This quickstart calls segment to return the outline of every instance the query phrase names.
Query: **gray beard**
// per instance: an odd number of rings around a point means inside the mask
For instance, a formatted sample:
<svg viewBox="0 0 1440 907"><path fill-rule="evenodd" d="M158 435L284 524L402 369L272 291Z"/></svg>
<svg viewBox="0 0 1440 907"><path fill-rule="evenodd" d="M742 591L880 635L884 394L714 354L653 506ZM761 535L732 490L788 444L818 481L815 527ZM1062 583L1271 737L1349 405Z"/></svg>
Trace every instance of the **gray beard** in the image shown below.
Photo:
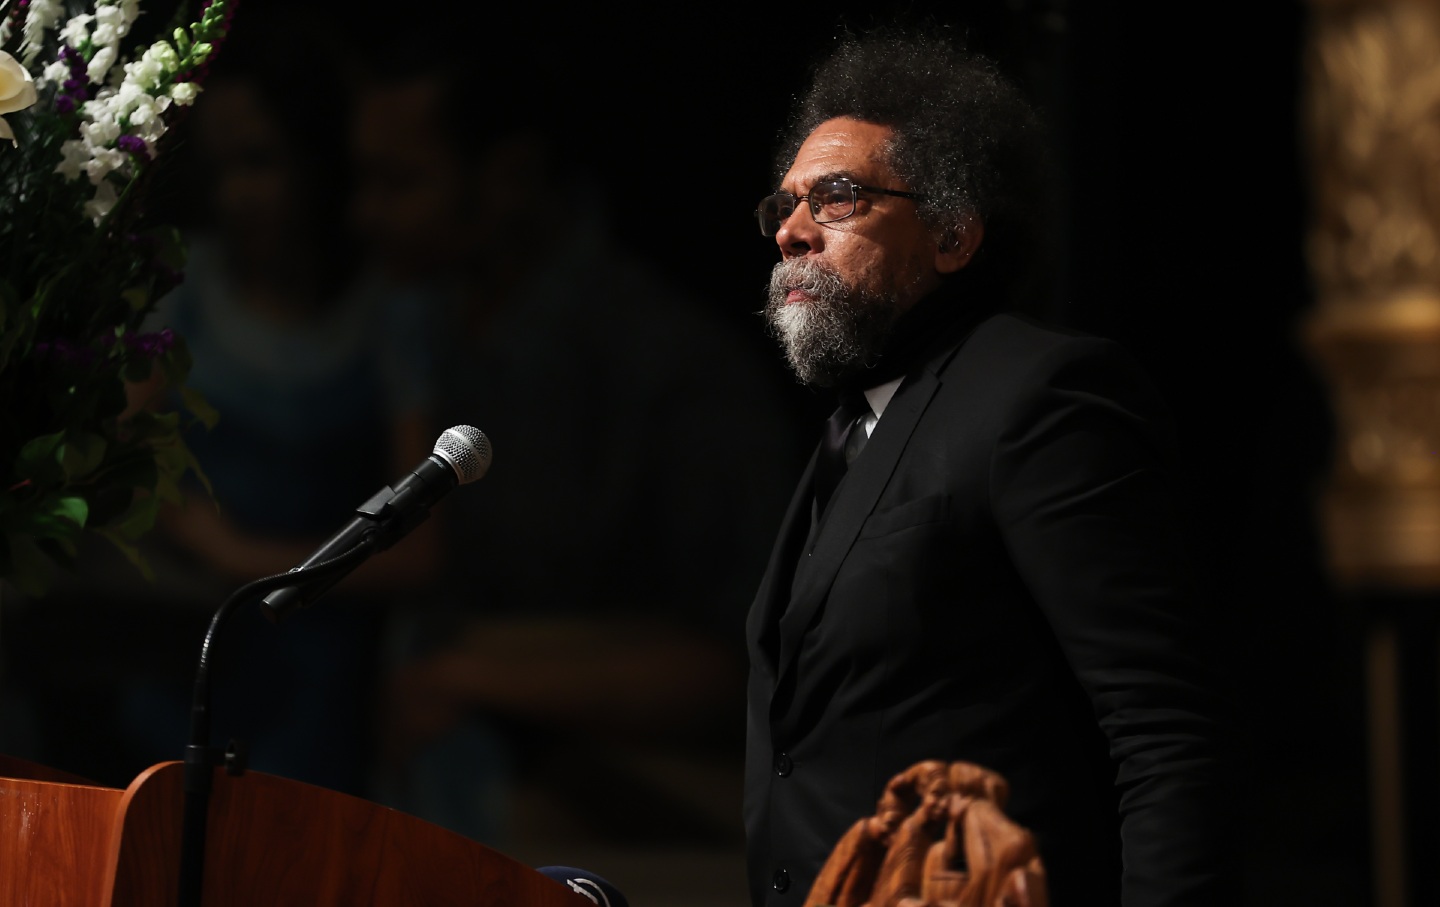
<svg viewBox="0 0 1440 907"><path fill-rule="evenodd" d="M826 388L845 383L876 365L884 344L899 313L899 301L894 294L878 294L850 287L839 274L813 261L799 258L778 262L772 271L765 314L772 333L780 341L788 361L800 381L809 386ZM785 300L790 289L803 289L813 297L810 301L787 305Z"/></svg>

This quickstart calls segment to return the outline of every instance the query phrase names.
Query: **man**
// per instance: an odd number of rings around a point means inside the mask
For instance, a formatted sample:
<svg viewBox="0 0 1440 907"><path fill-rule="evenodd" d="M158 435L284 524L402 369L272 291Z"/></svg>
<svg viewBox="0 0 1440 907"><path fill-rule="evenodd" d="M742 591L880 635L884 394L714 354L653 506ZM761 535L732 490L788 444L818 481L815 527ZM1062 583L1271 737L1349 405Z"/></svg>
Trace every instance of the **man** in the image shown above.
<svg viewBox="0 0 1440 907"><path fill-rule="evenodd" d="M1187 594L1166 471L1172 444L1163 405L1117 346L999 312L1011 279L1032 267L1021 179L1034 118L992 65L933 40L879 36L845 43L821 66L794 116L778 192L759 204L760 229L780 246L766 313L801 381L838 389L842 404L792 501L747 625L751 661L745 807L751 891L755 904L800 904L833 845L856 819L871 813L887 779L922 759L971 761L1000 772L1011 784L1010 815L1037 835L1055 904L1227 904L1215 699L1197 606Z"/></svg>

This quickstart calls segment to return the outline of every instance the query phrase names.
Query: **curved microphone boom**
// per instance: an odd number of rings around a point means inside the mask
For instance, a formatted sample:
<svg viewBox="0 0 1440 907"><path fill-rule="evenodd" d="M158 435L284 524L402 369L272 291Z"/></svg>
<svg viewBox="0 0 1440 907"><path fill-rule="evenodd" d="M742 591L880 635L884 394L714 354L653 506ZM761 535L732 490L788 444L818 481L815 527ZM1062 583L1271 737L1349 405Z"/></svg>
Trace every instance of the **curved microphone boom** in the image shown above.
<svg viewBox="0 0 1440 907"><path fill-rule="evenodd" d="M394 486L386 486L358 507L352 520L291 572L300 571L366 546L368 554L356 558L348 569L271 592L262 600L262 611L273 620L279 620L288 611L311 603L372 554L388 548L426 519L432 506L454 487L472 482L484 476L490 466L492 451L489 439L479 429L466 425L459 425L446 430L435 443L432 453Z"/></svg>

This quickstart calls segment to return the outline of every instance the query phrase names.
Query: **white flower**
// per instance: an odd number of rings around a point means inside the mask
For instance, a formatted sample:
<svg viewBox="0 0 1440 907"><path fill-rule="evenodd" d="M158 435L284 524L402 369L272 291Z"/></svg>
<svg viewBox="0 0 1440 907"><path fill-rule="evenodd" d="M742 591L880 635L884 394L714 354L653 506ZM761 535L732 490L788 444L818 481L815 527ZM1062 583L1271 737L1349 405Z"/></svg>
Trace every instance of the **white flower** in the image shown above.
<svg viewBox="0 0 1440 907"><path fill-rule="evenodd" d="M56 60L45 67L39 81L43 83L62 83L70 78L71 71L68 63L62 60Z"/></svg>
<svg viewBox="0 0 1440 907"><path fill-rule="evenodd" d="M98 186L102 184L104 177L113 171L123 169L130 159L126 152L113 148L95 149L92 158L85 164L83 169L92 183Z"/></svg>
<svg viewBox="0 0 1440 907"><path fill-rule="evenodd" d="M134 107L127 112L129 123L133 126L142 126L158 116L155 100L147 95L136 101Z"/></svg>
<svg viewBox="0 0 1440 907"><path fill-rule="evenodd" d="M90 23L94 21L95 16L88 14L79 14L70 19L65 26L61 29L60 36L64 42L74 48L78 48L90 40L89 31Z"/></svg>
<svg viewBox="0 0 1440 907"><path fill-rule="evenodd" d="M167 74L174 72L180 66L180 58L174 47L164 40L155 42L145 53L145 58L152 59L161 65Z"/></svg>
<svg viewBox="0 0 1440 907"><path fill-rule="evenodd" d="M91 147L104 147L118 139L121 133L121 128L118 122L110 119L104 119L82 124L80 128L82 137Z"/></svg>
<svg viewBox="0 0 1440 907"><path fill-rule="evenodd" d="M61 147L62 161L54 170L72 181L78 178L84 167L91 157L89 148L84 141L76 139L64 142Z"/></svg>
<svg viewBox="0 0 1440 907"><path fill-rule="evenodd" d="M117 116L123 115L137 103L150 96L145 89L132 81L124 81L114 93L104 95Z"/></svg>
<svg viewBox="0 0 1440 907"><path fill-rule="evenodd" d="M16 142L13 131L2 115L27 108L36 102L37 95L30 72L8 53L0 50L0 139L9 139L13 146Z"/></svg>
<svg viewBox="0 0 1440 907"><path fill-rule="evenodd" d="M116 31L123 29L127 24L124 17L124 13L120 7L112 5L102 5L98 1L94 12L97 24L97 33L99 28L106 28Z"/></svg>
<svg viewBox="0 0 1440 907"><path fill-rule="evenodd" d="M85 214L98 224L113 207L118 199L118 195L114 187L107 179L98 183L94 198L85 204Z"/></svg>
<svg viewBox="0 0 1440 907"><path fill-rule="evenodd" d="M87 67L87 76L90 82L98 84L102 82L116 60L118 53L117 47L112 45L103 47L95 53Z"/></svg>
<svg viewBox="0 0 1440 907"><path fill-rule="evenodd" d="M200 88L195 82L180 82L171 86L169 94L176 105L183 106L188 106L192 104L200 92Z"/></svg>
<svg viewBox="0 0 1440 907"><path fill-rule="evenodd" d="M64 12L63 4L58 0L32 0L27 12L26 19L22 30L23 40L20 48L22 60L27 67L32 64L42 48L46 31L52 28Z"/></svg>
<svg viewBox="0 0 1440 907"><path fill-rule="evenodd" d="M124 67L126 80L131 81L148 90L152 90L158 87L159 81L164 74L163 67L148 54L140 60L128 63Z"/></svg>

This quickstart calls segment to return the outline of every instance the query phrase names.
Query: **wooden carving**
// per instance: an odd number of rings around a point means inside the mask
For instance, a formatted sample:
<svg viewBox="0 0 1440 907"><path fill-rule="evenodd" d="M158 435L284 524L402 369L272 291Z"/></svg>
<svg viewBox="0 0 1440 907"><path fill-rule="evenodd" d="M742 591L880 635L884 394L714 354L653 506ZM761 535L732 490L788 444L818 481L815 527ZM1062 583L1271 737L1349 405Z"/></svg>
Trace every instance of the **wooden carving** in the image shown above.
<svg viewBox="0 0 1440 907"><path fill-rule="evenodd" d="M875 816L859 820L841 839L818 876L805 902L806 907L1045 907L1048 903L1043 869L1032 835L1003 814L1009 786L998 774L970 763L925 761L893 777L878 800Z"/></svg>

